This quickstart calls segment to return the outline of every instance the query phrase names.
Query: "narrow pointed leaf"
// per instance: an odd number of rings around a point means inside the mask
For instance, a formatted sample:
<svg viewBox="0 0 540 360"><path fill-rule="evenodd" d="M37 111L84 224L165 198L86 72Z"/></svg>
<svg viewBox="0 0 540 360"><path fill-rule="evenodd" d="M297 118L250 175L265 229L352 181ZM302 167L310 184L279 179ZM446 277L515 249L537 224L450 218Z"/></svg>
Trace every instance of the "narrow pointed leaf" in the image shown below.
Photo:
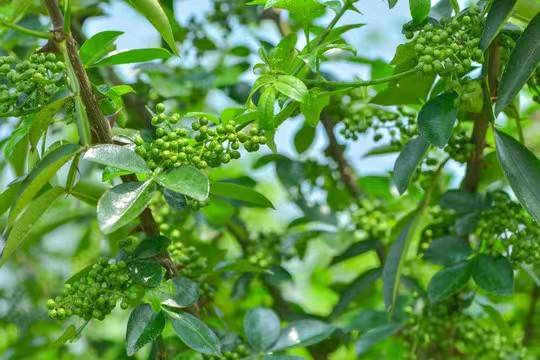
<svg viewBox="0 0 540 360"><path fill-rule="evenodd" d="M114 43L119 36L124 33L120 31L103 31L95 34L84 42L79 49L79 53L82 61L85 66L90 66L111 51L115 49Z"/></svg>
<svg viewBox="0 0 540 360"><path fill-rule="evenodd" d="M399 155L394 165L393 181L401 195L407 190L410 179L425 156L429 147L429 143L422 137L418 136L407 143Z"/></svg>
<svg viewBox="0 0 540 360"><path fill-rule="evenodd" d="M177 51L172 29L170 22L164 10L161 6L158 0L128 0L126 1L147 19L161 35L170 48L175 54Z"/></svg>
<svg viewBox="0 0 540 360"><path fill-rule="evenodd" d="M18 195L11 209L8 220L8 224L11 226L23 209L33 198L48 182L64 164L66 164L74 155L80 151L79 146L74 144L66 144L60 146L43 157L41 160L22 182Z"/></svg>
<svg viewBox="0 0 540 360"><path fill-rule="evenodd" d="M63 189L59 187L54 187L45 192L33 201L30 204L18 219L9 233L5 246L1 251L2 257L0 261L0 266L2 266L16 250L26 239L38 221L45 212L60 195L64 193Z"/></svg>
<svg viewBox="0 0 540 360"><path fill-rule="evenodd" d="M226 182L216 182L212 183L210 191L213 195L221 196L227 198L238 200L254 205L271 208L274 208L273 204L263 195L255 190L249 187L234 183Z"/></svg>
<svg viewBox="0 0 540 360"><path fill-rule="evenodd" d="M221 345L219 340L215 333L205 324L199 319L188 313L175 313L168 311L166 312L172 320L173 327L177 335L183 343L192 349L201 353L209 355L220 356L221 352Z"/></svg>
<svg viewBox="0 0 540 360"><path fill-rule="evenodd" d="M257 110L259 115L259 125L262 129L269 130L273 130L275 126L274 121L274 110L276 95L276 90L272 86L268 86L262 93L259 99Z"/></svg>
<svg viewBox="0 0 540 360"><path fill-rule="evenodd" d="M540 162L534 154L524 146L513 138L503 132L495 130L495 138L498 158L502 168L509 183L521 204L524 206L537 222L540 222L540 189L537 184L540 184Z"/></svg>
<svg viewBox="0 0 540 360"><path fill-rule="evenodd" d="M497 95L497 102L495 108L495 113L497 114L503 111L512 101L527 81L540 61L540 12L531 21L517 42L515 47L512 52L509 60L506 66L499 85Z"/></svg>
<svg viewBox="0 0 540 360"><path fill-rule="evenodd" d="M484 50L488 48L492 41L496 36L504 25L506 21L510 16L514 7L518 0L494 0L492 4L486 19L486 22L480 43L480 47Z"/></svg>
<svg viewBox="0 0 540 360"><path fill-rule="evenodd" d="M168 59L171 55L167 50L160 48L148 48L146 49L138 49L128 50L114 54L99 61L91 65L90 67L108 66L115 65L137 63L146 62L154 60L163 59Z"/></svg>
<svg viewBox="0 0 540 360"><path fill-rule="evenodd" d="M165 317L162 312L156 313L152 310L151 306L147 304L142 304L135 308L131 313L127 324L126 337L126 352L128 356L132 356L142 347L156 339L161 333L165 325Z"/></svg>
<svg viewBox="0 0 540 360"><path fill-rule="evenodd" d="M333 325L317 320L307 319L305 320L300 320L292 322L286 328L282 330L281 334L271 350L273 351L277 351L299 346L307 346L315 344L329 337L336 329Z"/></svg>
<svg viewBox="0 0 540 360"><path fill-rule="evenodd" d="M28 135L29 135L30 144L35 148L37 146L38 142L42 135L47 129L49 125L53 120L55 115L64 105L71 97L67 96L52 102L37 112L34 116L31 123Z"/></svg>

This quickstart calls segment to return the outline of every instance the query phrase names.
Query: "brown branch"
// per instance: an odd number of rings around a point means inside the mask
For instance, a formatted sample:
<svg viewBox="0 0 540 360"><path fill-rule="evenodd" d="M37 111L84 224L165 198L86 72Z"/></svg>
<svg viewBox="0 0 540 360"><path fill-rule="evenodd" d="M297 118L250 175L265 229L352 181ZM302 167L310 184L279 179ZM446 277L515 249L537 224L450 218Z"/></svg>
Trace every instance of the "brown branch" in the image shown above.
<svg viewBox="0 0 540 360"><path fill-rule="evenodd" d="M483 85L483 109L481 113L477 114L475 118L473 132L471 141L474 143L474 149L467 163L466 173L461 186L467 191L472 192L476 192L478 185L483 164L483 153L486 146L486 136L492 115L492 106L493 102L496 98L497 84L500 65L500 61L499 46L495 40L490 47L488 51L488 61L486 74L487 78L487 88Z"/></svg>
<svg viewBox="0 0 540 360"><path fill-rule="evenodd" d="M321 121L328 139L328 146L326 150L329 156L336 162L341 179L349 192L355 199L359 199L363 195L356 181L356 176L354 171L345 157L343 149L337 140L334 131L334 124L329 115L324 113L321 116Z"/></svg>
<svg viewBox="0 0 540 360"><path fill-rule="evenodd" d="M50 15L53 26L53 42L59 44L64 42L67 49L68 57L75 74L80 90L81 97L89 120L93 136L93 141L99 143L113 143L113 135L108 121L100 110L98 102L92 90L92 85L85 70L79 55L76 42L71 34L64 31L64 19L63 15L60 11L57 0L44 0L45 5ZM159 233L159 229L151 212L147 207L139 216L141 226L146 234L151 236ZM167 271L168 276L172 277L177 273L177 269L168 253L165 252L155 257ZM124 182L138 181L135 175L129 175L121 177Z"/></svg>

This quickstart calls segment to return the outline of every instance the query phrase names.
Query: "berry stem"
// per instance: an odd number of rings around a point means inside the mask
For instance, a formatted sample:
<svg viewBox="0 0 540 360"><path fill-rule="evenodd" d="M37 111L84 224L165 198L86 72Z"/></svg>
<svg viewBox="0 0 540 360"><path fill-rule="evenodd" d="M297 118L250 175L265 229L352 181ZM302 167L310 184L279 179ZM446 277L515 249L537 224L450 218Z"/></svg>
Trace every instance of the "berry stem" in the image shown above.
<svg viewBox="0 0 540 360"><path fill-rule="evenodd" d="M348 82L335 81L321 80L306 80L305 82L310 85L315 86L328 86L342 88L353 88L362 87L380 84L385 83L391 81L397 80L412 74L418 71L416 67L409 70L400 73L385 77L382 77L377 79Z"/></svg>
<svg viewBox="0 0 540 360"><path fill-rule="evenodd" d="M33 37L44 39L49 39L50 37L49 33L30 29L21 26L8 22L3 19L0 19L0 25L4 27L8 28Z"/></svg>

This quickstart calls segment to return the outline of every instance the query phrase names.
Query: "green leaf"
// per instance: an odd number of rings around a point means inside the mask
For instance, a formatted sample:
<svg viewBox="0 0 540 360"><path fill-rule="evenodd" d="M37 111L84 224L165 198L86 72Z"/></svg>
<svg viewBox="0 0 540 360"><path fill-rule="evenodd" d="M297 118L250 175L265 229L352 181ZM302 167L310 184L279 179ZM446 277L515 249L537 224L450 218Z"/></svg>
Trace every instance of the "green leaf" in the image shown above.
<svg viewBox="0 0 540 360"><path fill-rule="evenodd" d="M162 312L156 313L152 310L151 306L147 304L142 304L133 309L127 322L126 337L126 352L128 356L132 356L140 349L147 344L155 340L161 333L165 325L165 317Z"/></svg>
<svg viewBox="0 0 540 360"><path fill-rule="evenodd" d="M445 266L450 266L459 262L466 260L472 252L472 250L468 242L464 238L448 235L450 236L445 236L434 239L430 244L423 257L426 261Z"/></svg>
<svg viewBox="0 0 540 360"><path fill-rule="evenodd" d="M504 25L506 21L510 16L514 7L518 0L494 0L491 5L486 19L486 23L484 29L480 42L480 47L484 50L486 50Z"/></svg>
<svg viewBox="0 0 540 360"><path fill-rule="evenodd" d="M458 108L454 105L458 95L454 92L450 92L439 95L431 99L423 106L418 115L418 123L420 134L423 138L432 144L441 148L445 146L450 138L457 116Z"/></svg>
<svg viewBox="0 0 540 360"><path fill-rule="evenodd" d="M388 338L396 333L404 327L404 324L398 324L390 323L372 329L362 334L358 340L355 345L356 354L361 355L368 351L372 346Z"/></svg>
<svg viewBox="0 0 540 360"><path fill-rule="evenodd" d="M421 137L419 136L412 139L406 144L396 160L394 165L393 180L400 194L403 194L407 189L411 178L425 156L429 148L429 143Z"/></svg>
<svg viewBox="0 0 540 360"><path fill-rule="evenodd" d="M265 308L256 308L250 310L246 315L244 319L244 335L253 350L257 352L262 352L266 350L276 342L280 334L280 320L273 310Z"/></svg>
<svg viewBox="0 0 540 360"><path fill-rule="evenodd" d="M177 51L172 29L168 18L165 12L157 0L127 0L128 3L144 16L145 16L161 35L172 51L176 54Z"/></svg>
<svg viewBox="0 0 540 360"><path fill-rule="evenodd" d="M70 324L64 331L61 336L57 338L54 342L54 346L62 346L76 338L77 338L78 334L77 329L74 324Z"/></svg>
<svg viewBox="0 0 540 360"><path fill-rule="evenodd" d="M198 301L199 297L199 287L197 283L191 280L186 277L176 277L171 280L173 287L174 291L173 295L161 300L163 305L174 308L182 308L190 306L194 304Z"/></svg>
<svg viewBox="0 0 540 360"><path fill-rule="evenodd" d="M149 180L145 182L131 182L120 184L106 191L97 203L97 217L99 226L103 233L107 234L111 233L134 220L149 204L153 195L154 189L153 181Z"/></svg>
<svg viewBox="0 0 540 360"><path fill-rule="evenodd" d="M85 66L90 66L100 59L108 53L116 49L114 43L119 36L124 33L120 31L103 31L95 34L84 42L79 49L79 53L82 61Z"/></svg>
<svg viewBox="0 0 540 360"><path fill-rule="evenodd" d="M36 148L38 142L42 135L47 129L49 125L53 120L55 115L64 105L71 97L67 96L52 102L38 111L33 117L28 134L30 142L33 148Z"/></svg>
<svg viewBox="0 0 540 360"><path fill-rule="evenodd" d="M294 321L284 329L283 329L277 341L270 350L274 351L278 351L294 347L303 347L315 344L322 341L330 336L336 329L333 325L317 320L310 319Z"/></svg>
<svg viewBox="0 0 540 360"><path fill-rule="evenodd" d="M378 240L374 239L367 239L369 240L360 241L352 244L344 251L339 255L333 258L331 264L332 265L336 264L349 259L355 257L368 251L376 249L380 244Z"/></svg>
<svg viewBox="0 0 540 360"><path fill-rule="evenodd" d="M166 188L178 193L183 194L199 201L204 201L208 198L210 185L208 177L203 172L192 166L180 166L182 167L175 168L165 173L159 175L154 179L157 183Z"/></svg>
<svg viewBox="0 0 540 360"><path fill-rule="evenodd" d="M76 198L92 206L93 207L97 206L98 201L105 192L111 188L107 185L102 183L84 179L80 179L75 186L70 189L70 194Z"/></svg>
<svg viewBox="0 0 540 360"><path fill-rule="evenodd" d="M7 188L1 193L0 194L0 216L2 216L9 208L12 204L19 191L21 183L20 181L16 181L18 182L13 182L9 184Z"/></svg>
<svg viewBox="0 0 540 360"><path fill-rule="evenodd" d="M311 21L325 14L325 7L316 0L255 0L249 3L252 4L265 4L265 8L270 8L270 7L288 10L293 18L297 19L303 27L307 27Z"/></svg>
<svg viewBox="0 0 540 360"><path fill-rule="evenodd" d="M448 191L441 196L440 203L441 207L454 210L459 213L467 213L482 210L484 206L483 200L480 194L476 193L471 193L467 191L458 189L454 189Z"/></svg>
<svg viewBox="0 0 540 360"><path fill-rule="evenodd" d="M54 187L45 192L29 204L27 208L17 220L10 231L4 247L1 252L2 257L0 261L0 266L4 265L9 258L25 240L30 233L32 229L40 218L45 212L60 195L64 193L63 189L59 187Z"/></svg>
<svg viewBox="0 0 540 360"><path fill-rule="evenodd" d="M382 275L383 283L383 294L385 306L389 312L393 311L398 292L401 276L402 269L411 243L413 239L417 234L419 225L427 207L423 205L418 209L408 215L399 222L391 232L397 237L391 246L386 260L384 266Z"/></svg>
<svg viewBox="0 0 540 360"><path fill-rule="evenodd" d="M276 90L283 94L291 99L300 103L304 103L308 97L309 93L307 88L305 84L299 79L293 76L289 75L280 75L274 82L274 86Z"/></svg>
<svg viewBox="0 0 540 360"><path fill-rule="evenodd" d="M507 64L498 87L497 96L497 101L495 107L495 113L497 114L504 110L512 101L530 77L540 60L540 12L531 21L518 40Z"/></svg>
<svg viewBox="0 0 540 360"><path fill-rule="evenodd" d="M501 256L496 257L485 254L480 254L473 262L473 279L479 287L491 293L504 296L512 294L514 286L513 271L512 265L505 257Z"/></svg>
<svg viewBox="0 0 540 360"><path fill-rule="evenodd" d="M164 269L157 261L148 259L146 260L136 260L128 262L128 268L131 274L131 277L138 283L143 286L147 288L155 288L160 284L163 277L163 273Z"/></svg>
<svg viewBox="0 0 540 360"><path fill-rule="evenodd" d="M428 16L431 8L431 0L409 0L409 7L413 22L417 24L421 24Z"/></svg>
<svg viewBox="0 0 540 360"><path fill-rule="evenodd" d="M395 82L390 83L390 86L378 93L371 101L373 104L386 105L399 105L420 104L425 100L432 86L435 77L432 75L427 75L419 71L408 76L402 78Z"/></svg>
<svg viewBox="0 0 540 360"><path fill-rule="evenodd" d="M316 134L316 128L307 124L307 121L298 131L295 135L294 139L294 143L296 151L300 154L304 153L312 144Z"/></svg>
<svg viewBox="0 0 540 360"><path fill-rule="evenodd" d="M503 335L509 340L513 339L513 335L509 325L508 324L504 319L497 309L490 305L484 304L480 305L482 306L483 310L487 313L497 326Z"/></svg>
<svg viewBox="0 0 540 360"><path fill-rule="evenodd" d="M195 351L208 355L221 356L221 345L219 340L215 333L205 324L199 319L188 313L174 313L167 310L167 314L171 317L174 330L183 343Z"/></svg>
<svg viewBox="0 0 540 360"><path fill-rule="evenodd" d="M53 150L43 157L39 163L35 167L27 176L22 183L17 197L11 209L8 220L8 225L12 225L22 210L47 183L55 175L59 169L81 150L79 146L74 144L64 144Z"/></svg>
<svg viewBox="0 0 540 360"><path fill-rule="evenodd" d="M340 297L338 302L333 308L331 316L335 317L340 315L354 299L358 298L360 294L364 293L371 288L374 283L380 278L381 274L381 269L379 268L368 270L357 277L340 292Z"/></svg>
<svg viewBox="0 0 540 360"><path fill-rule="evenodd" d="M115 65L137 63L146 62L159 59L168 59L171 55L167 50L160 48L149 48L145 49L138 49L128 50L114 54L99 61L88 67L108 66Z"/></svg>
<svg viewBox="0 0 540 360"><path fill-rule="evenodd" d="M151 258L166 250L168 245L172 242L166 237L161 235L147 237L141 241L133 251L132 256L138 259L146 259Z"/></svg>
<svg viewBox="0 0 540 360"><path fill-rule="evenodd" d="M300 104L300 108L303 115L307 124L315 128L320 119L321 113L324 108L329 104L330 98L327 94L316 94L315 91L311 91L308 96L303 103Z"/></svg>
<svg viewBox="0 0 540 360"><path fill-rule="evenodd" d="M275 126L274 121L274 109L276 97L276 91L273 86L269 86L264 89L259 99L257 108L259 116L259 120L258 123L260 128L267 130L273 130Z"/></svg>
<svg viewBox="0 0 540 360"><path fill-rule="evenodd" d="M212 184L210 191L213 195L220 196L227 198L238 200L254 205L271 208L274 208L273 204L263 195L255 190L249 187L234 183L228 182L216 182Z"/></svg>
<svg viewBox="0 0 540 360"><path fill-rule="evenodd" d="M538 186L540 182L540 162L536 156L520 143L508 135L496 129L495 134L495 139L498 158L502 168L509 183L521 204L526 208L536 221L540 223L540 192Z"/></svg>
<svg viewBox="0 0 540 360"><path fill-rule="evenodd" d="M466 285L470 278L471 273L470 264L467 262L464 262L442 269L433 276L428 286L428 298L431 303L437 303L447 298L456 293Z"/></svg>
<svg viewBox="0 0 540 360"><path fill-rule="evenodd" d="M389 8L391 9L397 4L398 0L388 0Z"/></svg>
<svg viewBox="0 0 540 360"><path fill-rule="evenodd" d="M83 159L104 165L114 167L121 170L125 170L134 173L149 174L153 173L148 167L144 159L127 147L113 144L100 144L102 145L97 145L90 148L84 153Z"/></svg>

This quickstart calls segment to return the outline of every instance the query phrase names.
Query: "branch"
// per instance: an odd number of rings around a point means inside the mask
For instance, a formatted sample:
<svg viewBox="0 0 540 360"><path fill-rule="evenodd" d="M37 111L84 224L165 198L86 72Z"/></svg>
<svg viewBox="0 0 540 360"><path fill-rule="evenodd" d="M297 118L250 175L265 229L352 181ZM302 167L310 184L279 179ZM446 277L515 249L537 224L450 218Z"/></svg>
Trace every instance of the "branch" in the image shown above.
<svg viewBox="0 0 540 360"><path fill-rule="evenodd" d="M57 0L44 0L46 6L53 24L53 42L59 47L65 44L69 61L74 71L82 100L96 143L113 143L113 136L109 123L101 111L96 98L92 90L92 85L85 70L79 55L76 43L71 34L64 32L64 18L58 6ZM139 216L140 222L144 232L150 236L159 234L159 229L150 210L147 207ZM168 276L172 277L177 273L177 269L168 253L163 253L155 257L167 271ZM128 182L137 181L136 175L127 175L122 177L123 182Z"/></svg>
<svg viewBox="0 0 540 360"><path fill-rule="evenodd" d="M33 37L45 39L49 39L49 34L45 32L26 28L13 23L8 22L4 19L0 19L0 24L5 27Z"/></svg>
<svg viewBox="0 0 540 360"><path fill-rule="evenodd" d="M338 142L334 132L334 124L329 116L323 113L321 116L321 120L329 143L327 148L327 152L332 159L336 162L341 179L349 192L355 199L359 199L361 197L362 193L356 182L356 177L354 171L346 159L342 147Z"/></svg>
<svg viewBox="0 0 540 360"><path fill-rule="evenodd" d="M477 189L483 164L483 152L486 145L486 134L490 123L493 119L492 106L493 100L496 99L497 82L500 65L499 46L495 40L488 50L488 60L487 67L484 68L486 80L483 86L483 109L481 113L476 116L471 140L474 144L474 149L467 163L466 173L462 183L462 187L469 192L475 192Z"/></svg>

